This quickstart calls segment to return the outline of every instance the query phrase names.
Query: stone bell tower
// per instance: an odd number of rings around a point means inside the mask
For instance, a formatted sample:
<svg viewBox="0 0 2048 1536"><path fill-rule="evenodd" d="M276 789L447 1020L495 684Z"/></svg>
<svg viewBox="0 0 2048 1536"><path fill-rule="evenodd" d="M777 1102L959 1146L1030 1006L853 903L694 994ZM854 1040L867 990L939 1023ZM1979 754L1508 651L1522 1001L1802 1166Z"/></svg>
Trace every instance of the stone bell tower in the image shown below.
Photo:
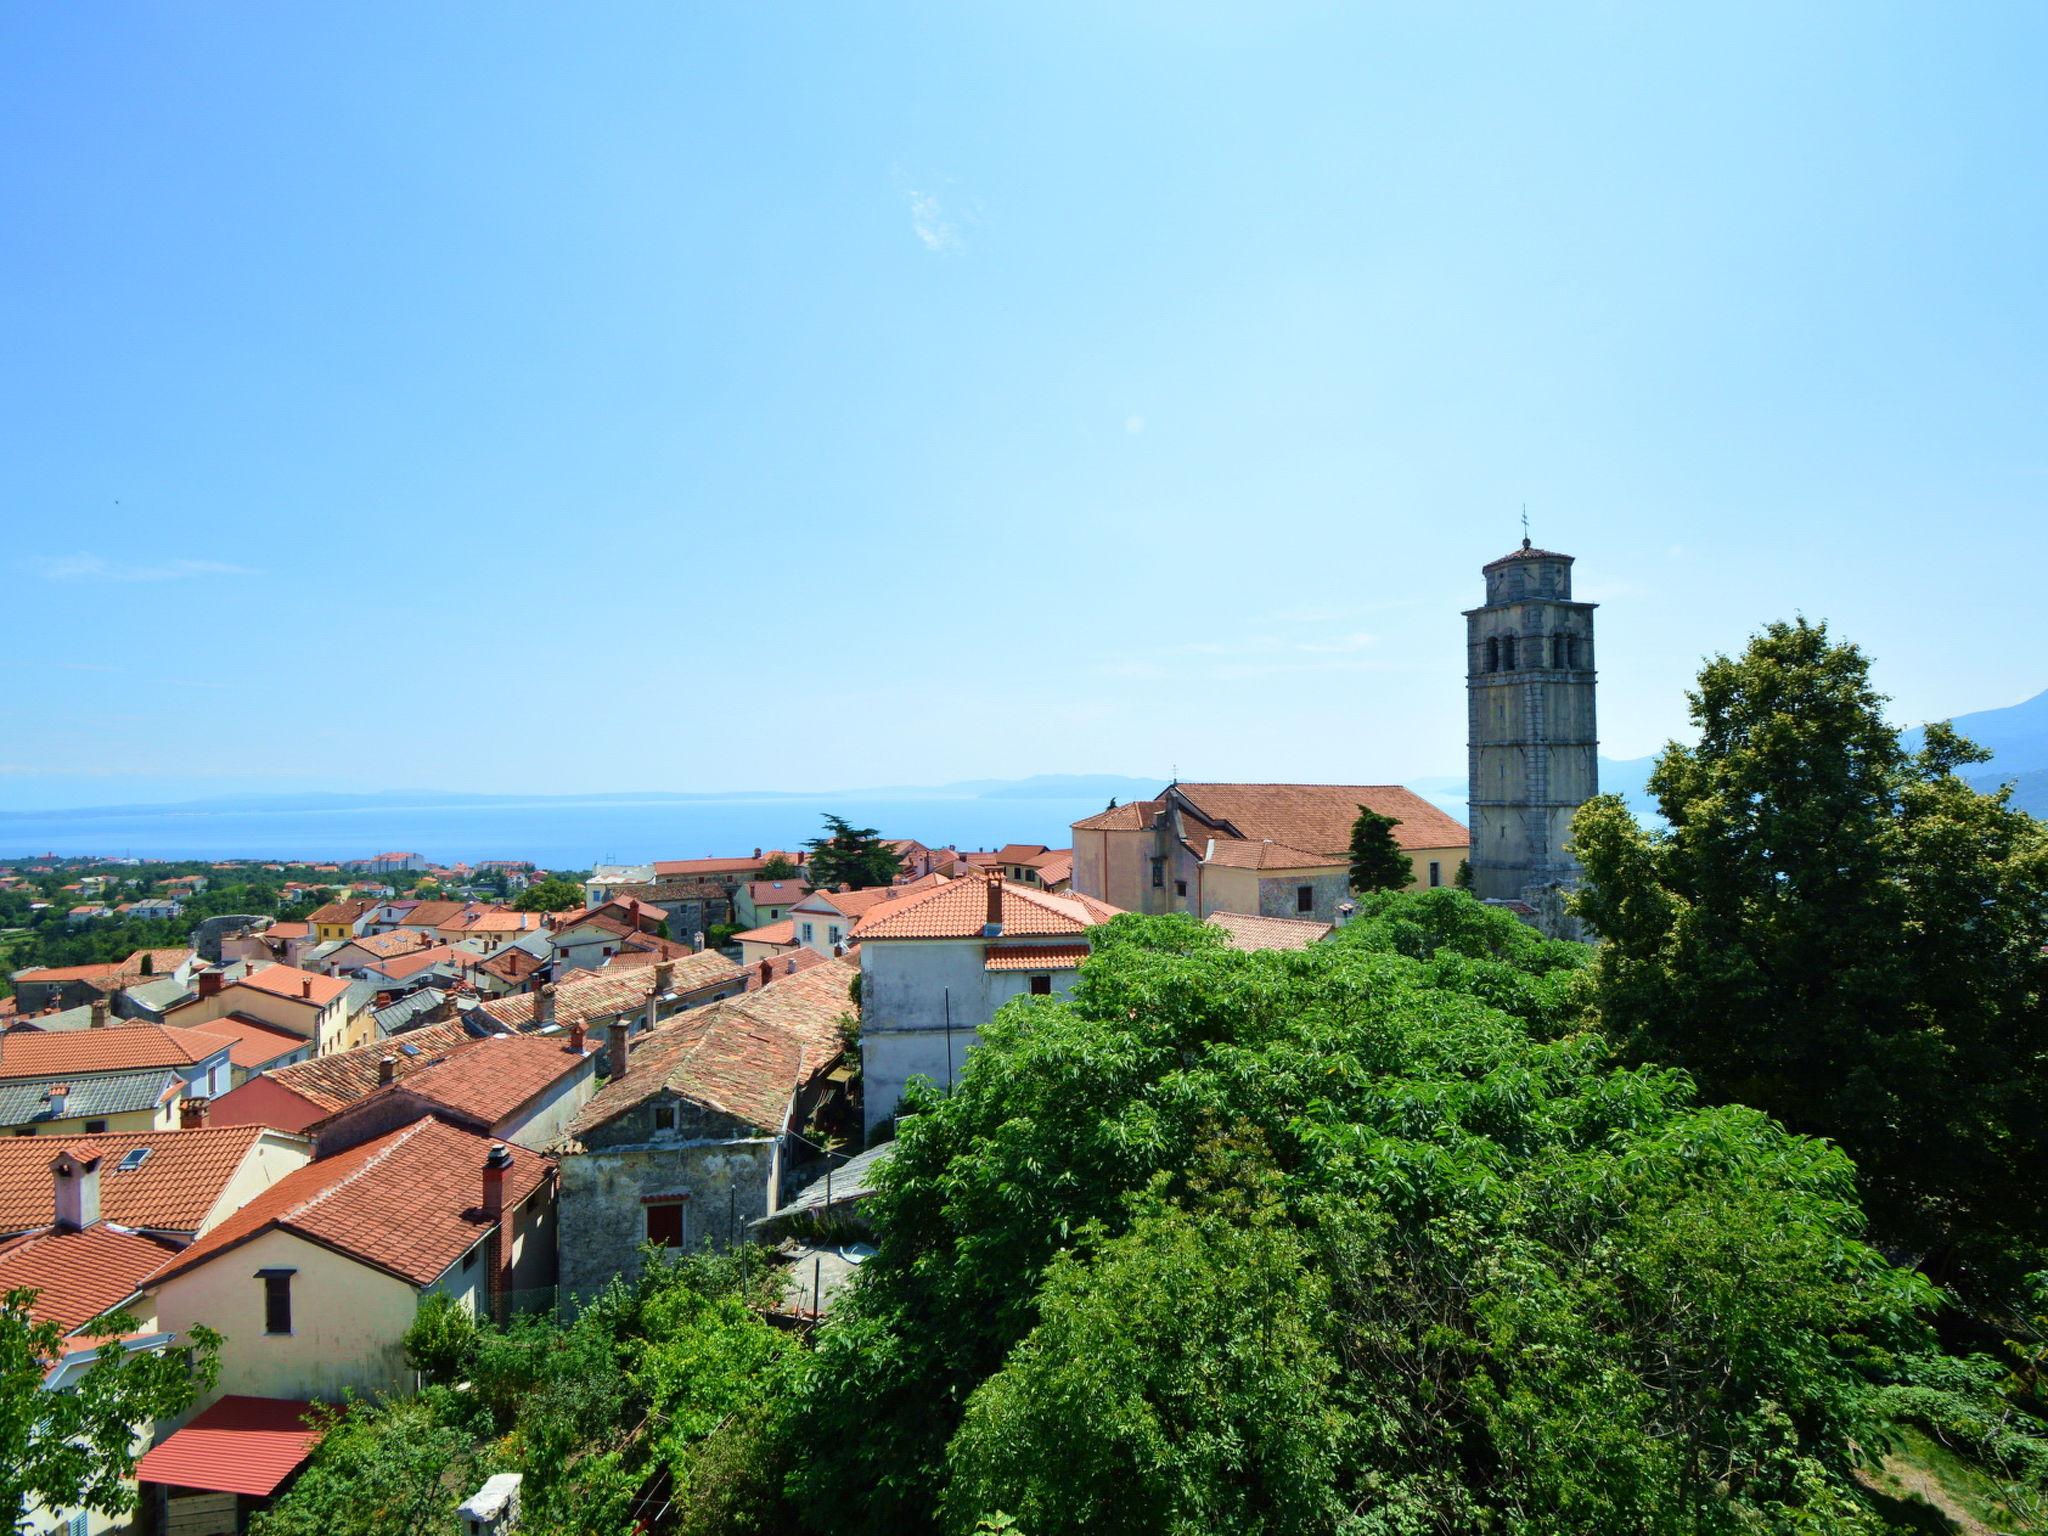
<svg viewBox="0 0 2048 1536"><path fill-rule="evenodd" d="M1598 790L1593 604L1571 600L1572 556L1533 548L1525 536L1520 548L1484 566L1485 603L1467 612L1470 857L1474 894L1483 899L1520 899L1562 919L1558 888L1574 884L1580 872L1566 851L1572 816Z"/></svg>

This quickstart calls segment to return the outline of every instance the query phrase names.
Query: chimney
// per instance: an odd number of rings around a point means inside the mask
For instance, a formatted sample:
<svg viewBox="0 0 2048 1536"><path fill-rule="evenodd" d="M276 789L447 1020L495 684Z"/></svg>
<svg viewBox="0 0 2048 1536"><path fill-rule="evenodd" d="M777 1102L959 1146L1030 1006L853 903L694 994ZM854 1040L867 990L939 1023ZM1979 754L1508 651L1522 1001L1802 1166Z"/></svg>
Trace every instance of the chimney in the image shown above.
<svg viewBox="0 0 2048 1536"><path fill-rule="evenodd" d="M773 978L773 964L771 959L764 958L759 963L759 975L761 985L766 986Z"/></svg>
<svg viewBox="0 0 2048 1536"><path fill-rule="evenodd" d="M693 933L693 950L698 953L704 950L706 942L706 935L702 930L698 930Z"/></svg>
<svg viewBox="0 0 2048 1536"><path fill-rule="evenodd" d="M797 961L794 955L785 960L785 974L794 974L797 967Z"/></svg>
<svg viewBox="0 0 2048 1536"><path fill-rule="evenodd" d="M101 1029L107 1026L109 1014L109 1001L104 997L95 997L90 1004L90 1028Z"/></svg>
<svg viewBox="0 0 2048 1536"><path fill-rule="evenodd" d="M983 937L994 938L1001 934L1002 922L1003 876L999 870L990 870L987 879L987 906Z"/></svg>
<svg viewBox="0 0 2048 1536"><path fill-rule="evenodd" d="M569 1026L568 1041L568 1050L579 1057L584 1054L586 1047L586 1028L583 1020L579 1019Z"/></svg>
<svg viewBox="0 0 2048 1536"><path fill-rule="evenodd" d="M52 1120L66 1117L68 1106L69 1084L51 1084L47 1094Z"/></svg>
<svg viewBox="0 0 2048 1536"><path fill-rule="evenodd" d="M502 1323L506 1318L511 1287L512 1241L506 1230L505 1189L506 1178L513 1166L511 1154L503 1142L494 1142L487 1153L482 1172L482 1204L485 1217L493 1226L487 1241L489 1266L488 1287L491 1317Z"/></svg>
<svg viewBox="0 0 2048 1536"><path fill-rule="evenodd" d="M756 847L753 851L753 858L759 861L762 857L762 848Z"/></svg>
<svg viewBox="0 0 2048 1536"><path fill-rule="evenodd" d="M614 1082L623 1078L627 1073L630 1025L623 1019L615 1019L609 1026L609 1054L607 1063L609 1080Z"/></svg>
<svg viewBox="0 0 2048 1536"><path fill-rule="evenodd" d="M221 990L223 978L219 970L208 970L200 973L198 977L198 996L203 999L216 996Z"/></svg>
<svg viewBox="0 0 2048 1536"><path fill-rule="evenodd" d="M543 982L537 991L535 1009L535 1029L546 1029L555 1023L556 989L552 982Z"/></svg>
<svg viewBox="0 0 2048 1536"><path fill-rule="evenodd" d="M49 1165L53 1173L55 1220L60 1229L82 1231L100 1221L100 1155L90 1147L67 1147L60 1149Z"/></svg>
<svg viewBox="0 0 2048 1536"><path fill-rule="evenodd" d="M302 979L302 998L306 998L310 999L312 991L312 978L309 976Z"/></svg>
<svg viewBox="0 0 2048 1536"><path fill-rule="evenodd" d="M654 991L659 994L669 994L672 990L674 966L672 961L664 959L658 961L654 966Z"/></svg>
<svg viewBox="0 0 2048 1536"><path fill-rule="evenodd" d="M395 1056L385 1055L378 1061L378 1086L389 1086L395 1082L398 1062Z"/></svg>
<svg viewBox="0 0 2048 1536"><path fill-rule="evenodd" d="M179 1116L181 1129L199 1129L207 1127L211 1101L204 1097L186 1096L179 1101Z"/></svg>

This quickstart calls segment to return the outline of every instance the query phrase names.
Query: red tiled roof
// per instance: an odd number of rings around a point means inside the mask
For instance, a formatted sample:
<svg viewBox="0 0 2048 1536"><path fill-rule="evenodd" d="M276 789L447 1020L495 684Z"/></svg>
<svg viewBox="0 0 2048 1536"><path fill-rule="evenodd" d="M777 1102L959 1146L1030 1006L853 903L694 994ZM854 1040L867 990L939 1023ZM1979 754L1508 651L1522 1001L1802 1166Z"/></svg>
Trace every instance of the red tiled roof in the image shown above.
<svg viewBox="0 0 2048 1536"><path fill-rule="evenodd" d="M492 1228L481 1210L482 1168L492 1142L430 1116L289 1174L166 1263L151 1282L152 1288L268 1230L282 1229L421 1286L431 1283ZM505 1209L512 1210L552 1175L553 1163L519 1146L507 1147L514 1164L505 1184Z"/></svg>
<svg viewBox="0 0 2048 1536"><path fill-rule="evenodd" d="M1112 830L1135 831L1148 829L1164 805L1164 800L1130 801L1071 823L1074 830Z"/></svg>
<svg viewBox="0 0 2048 1536"><path fill-rule="evenodd" d="M1333 932L1333 924L1309 920L1216 911L1206 919L1209 924L1224 931L1228 946L1243 951L1304 949Z"/></svg>
<svg viewBox="0 0 2048 1536"><path fill-rule="evenodd" d="M862 942L878 939L981 938L987 915L989 875L975 874L888 906L873 909L855 925L854 937ZM1053 894L1002 880L1001 907L1002 934L1007 937L1062 937L1081 934L1119 914L1119 909L1075 893Z"/></svg>
<svg viewBox="0 0 2048 1536"><path fill-rule="evenodd" d="M274 1493L308 1457L322 1434L308 1423L312 1405L303 1401L228 1395L211 1405L191 1422L145 1454L137 1464L137 1480L170 1486L264 1497Z"/></svg>
<svg viewBox="0 0 2048 1536"><path fill-rule="evenodd" d="M316 909L309 916L308 922L316 925L353 924L377 904L373 901L358 899L345 899L327 903Z"/></svg>
<svg viewBox="0 0 2048 1536"><path fill-rule="evenodd" d="M54 983L70 981L84 982L98 986L103 990L117 990L122 986L169 975L192 956L192 951L185 948L138 949L122 960L77 966L34 968L16 974L16 982ZM146 974L141 967L146 957L151 962L151 970Z"/></svg>
<svg viewBox="0 0 2048 1536"><path fill-rule="evenodd" d="M792 945L796 943L794 919L786 919L735 934L735 942L747 942L776 945Z"/></svg>
<svg viewBox="0 0 2048 1536"><path fill-rule="evenodd" d="M985 970L989 972L1027 972L1075 969L1091 954L1088 945L1080 944L1053 946L1023 946L1010 948L990 947L985 957Z"/></svg>
<svg viewBox="0 0 2048 1536"><path fill-rule="evenodd" d="M1393 837L1403 849L1461 847L1470 840L1464 825L1402 785L1362 785L1180 783L1173 787L1205 820L1250 841L1269 841L1289 847L1331 854L1348 854L1351 831L1361 806L1399 821Z"/></svg>
<svg viewBox="0 0 2048 1536"><path fill-rule="evenodd" d="M609 1021L612 1017L645 1007L655 985L655 967L643 964L620 969L608 966L600 970L574 969L556 985L556 1022L564 1028L579 1021L588 1026ZM694 991L723 979L738 980L739 968L711 950L676 962L670 986L677 992ZM477 1011L502 1026L524 1031L533 1029L539 1000L532 992L499 998L483 1005Z"/></svg>
<svg viewBox="0 0 2048 1536"><path fill-rule="evenodd" d="M1037 863L1035 868L1040 880L1049 886L1072 878L1072 851L1059 851Z"/></svg>
<svg viewBox="0 0 2048 1536"><path fill-rule="evenodd" d="M238 980L228 983L223 992L239 987L245 987L289 1000L306 1002L315 1007L324 1007L349 990L347 979L320 975L283 964L270 964L250 971Z"/></svg>
<svg viewBox="0 0 2048 1536"><path fill-rule="evenodd" d="M816 911L823 907L834 909L843 916L856 919L884 903L903 900L949 883L947 877L932 873L904 883L845 891L814 890L791 910Z"/></svg>
<svg viewBox="0 0 2048 1536"><path fill-rule="evenodd" d="M237 1015L230 1016L187 1027L193 1031L228 1042L230 1061L234 1066L256 1071L282 1056L307 1047L307 1039L259 1020Z"/></svg>
<svg viewBox="0 0 2048 1536"><path fill-rule="evenodd" d="M281 1068L265 1075L270 1083L283 1087L325 1110L337 1109L365 1096L378 1086L379 1063L386 1054L395 1059L398 1079L440 1060L448 1051L473 1039L460 1023L444 1022L409 1031L399 1036Z"/></svg>
<svg viewBox="0 0 2048 1536"><path fill-rule="evenodd" d="M1189 850L1203 862L1221 867L1260 870L1290 870L1348 866L1348 858L1338 854L1313 852L1268 841L1253 841L1230 838L1198 838L1188 841Z"/></svg>
<svg viewBox="0 0 2048 1536"><path fill-rule="evenodd" d="M996 852L995 862L1004 865L1028 865L1034 863L1036 859L1053 851L1045 845L1013 844L1006 844Z"/></svg>
<svg viewBox="0 0 2048 1536"><path fill-rule="evenodd" d="M752 992L817 966L841 961L857 965L858 945L846 949L843 955L834 956L806 946L795 946L746 967L745 991ZM769 968L766 980L762 975L763 964Z"/></svg>
<svg viewBox="0 0 2048 1536"><path fill-rule="evenodd" d="M601 1042L591 1040L581 1052L572 1051L564 1034L496 1036L469 1042L379 1093L406 1093L440 1105L491 1127L578 1070L582 1063L601 1049Z"/></svg>
<svg viewBox="0 0 2048 1536"><path fill-rule="evenodd" d="M1486 564L1482 569L1482 574L1515 561L1546 559L1573 563L1575 557L1530 546L1525 542L1523 546Z"/></svg>
<svg viewBox="0 0 2048 1536"><path fill-rule="evenodd" d="M126 1023L100 1028L57 1033L15 1032L0 1034L0 1079L47 1077L190 1065L204 1060L223 1048L223 1042L210 1037L194 1037L190 1031L148 1023Z"/></svg>
<svg viewBox="0 0 2048 1536"><path fill-rule="evenodd" d="M765 850L758 855L751 857L711 857L695 859L656 861L651 866L657 877L672 877L726 873L743 873L760 868L771 859L779 857L800 865L805 856L778 850Z"/></svg>
<svg viewBox="0 0 2048 1536"><path fill-rule="evenodd" d="M796 879L773 881L755 881L749 883L749 898L756 905L786 905L799 899L813 889L807 882Z"/></svg>
<svg viewBox="0 0 2048 1536"><path fill-rule="evenodd" d="M106 1133L70 1141L73 1146L88 1146L102 1158L101 1207L104 1220L128 1227L180 1233L197 1233L265 1130L258 1126L212 1127L129 1133ZM0 1232L29 1230L54 1221L54 1193L49 1164L54 1154L49 1137L0 1138ZM128 1153L147 1147L149 1153L133 1170L121 1171Z"/></svg>
<svg viewBox="0 0 2048 1536"><path fill-rule="evenodd" d="M400 927L383 933L360 935L344 942L374 956L387 957L433 947L438 942L432 934L413 929Z"/></svg>
<svg viewBox="0 0 2048 1536"><path fill-rule="evenodd" d="M482 957L468 950L462 950L446 945L434 945L429 947L406 951L374 962L368 969L393 980L402 980L436 967L458 972L479 966Z"/></svg>
<svg viewBox="0 0 2048 1536"><path fill-rule="evenodd" d="M312 929L309 921L275 921L263 934L263 938L286 940L311 937Z"/></svg>
<svg viewBox="0 0 2048 1536"><path fill-rule="evenodd" d="M39 1292L29 1310L34 1320L56 1323L67 1335L133 1296L144 1279L159 1267L174 1249L151 1238L101 1223L79 1232L49 1228L0 1243L0 1294L22 1287Z"/></svg>

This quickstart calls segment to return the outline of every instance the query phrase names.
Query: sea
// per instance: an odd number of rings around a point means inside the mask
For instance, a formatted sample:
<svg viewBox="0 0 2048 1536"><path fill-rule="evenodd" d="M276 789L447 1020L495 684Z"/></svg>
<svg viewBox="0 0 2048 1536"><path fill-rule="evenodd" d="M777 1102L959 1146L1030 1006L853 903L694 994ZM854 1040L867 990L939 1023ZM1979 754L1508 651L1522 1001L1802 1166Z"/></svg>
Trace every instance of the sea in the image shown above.
<svg viewBox="0 0 2048 1536"><path fill-rule="evenodd" d="M874 797L775 795L771 796L631 799L554 797L465 803L278 805L216 803L0 813L0 863L46 853L169 860L226 859L333 862L395 849L416 852L435 863L526 860L546 869L584 869L595 865L750 853L755 847L792 849L820 833L827 812L890 837L910 837L929 845L989 850L1010 842L1067 847L1071 822L1104 809L1105 796L1042 798L964 796Z"/></svg>

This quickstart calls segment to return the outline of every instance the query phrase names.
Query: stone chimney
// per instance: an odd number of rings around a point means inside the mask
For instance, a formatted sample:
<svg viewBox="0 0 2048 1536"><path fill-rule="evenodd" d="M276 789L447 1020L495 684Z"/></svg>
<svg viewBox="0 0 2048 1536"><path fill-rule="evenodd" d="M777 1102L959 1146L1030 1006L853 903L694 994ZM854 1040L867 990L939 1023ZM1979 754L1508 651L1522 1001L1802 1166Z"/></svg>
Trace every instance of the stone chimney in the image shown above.
<svg viewBox="0 0 2048 1536"><path fill-rule="evenodd" d="M543 982L536 993L535 1014L535 1029L544 1029L554 1024L556 1007L556 988L553 982Z"/></svg>
<svg viewBox="0 0 2048 1536"><path fill-rule="evenodd" d="M987 879L987 902L984 938L998 937L1002 931L1003 876L999 870L990 870Z"/></svg>
<svg viewBox="0 0 2048 1536"><path fill-rule="evenodd" d="M673 989L674 963L670 960L663 959L656 962L654 966L654 991L658 994L666 995L671 993Z"/></svg>
<svg viewBox="0 0 2048 1536"><path fill-rule="evenodd" d="M609 1051L607 1064L609 1080L618 1081L626 1075L628 1063L630 1025L623 1019L615 1019L609 1026Z"/></svg>
<svg viewBox="0 0 2048 1536"><path fill-rule="evenodd" d="M381 1057L378 1063L378 1086L388 1086L395 1083L398 1063L396 1056L386 1055Z"/></svg>
<svg viewBox="0 0 2048 1536"><path fill-rule="evenodd" d="M68 1146L60 1149L49 1165L53 1175L55 1220L58 1227L71 1231L82 1231L100 1221L100 1155L89 1147L73 1148Z"/></svg>
<svg viewBox="0 0 2048 1536"><path fill-rule="evenodd" d="M110 1008L109 1001L104 997L95 997L90 1004L90 1028L101 1029L107 1026Z"/></svg>
<svg viewBox="0 0 2048 1536"><path fill-rule="evenodd" d="M186 1096L179 1101L179 1119L181 1129L199 1129L207 1127L210 1110L210 1101L204 1097Z"/></svg>
<svg viewBox="0 0 2048 1536"><path fill-rule="evenodd" d="M215 997L222 989L223 977L219 971L209 969L198 974L198 995L201 999Z"/></svg>

